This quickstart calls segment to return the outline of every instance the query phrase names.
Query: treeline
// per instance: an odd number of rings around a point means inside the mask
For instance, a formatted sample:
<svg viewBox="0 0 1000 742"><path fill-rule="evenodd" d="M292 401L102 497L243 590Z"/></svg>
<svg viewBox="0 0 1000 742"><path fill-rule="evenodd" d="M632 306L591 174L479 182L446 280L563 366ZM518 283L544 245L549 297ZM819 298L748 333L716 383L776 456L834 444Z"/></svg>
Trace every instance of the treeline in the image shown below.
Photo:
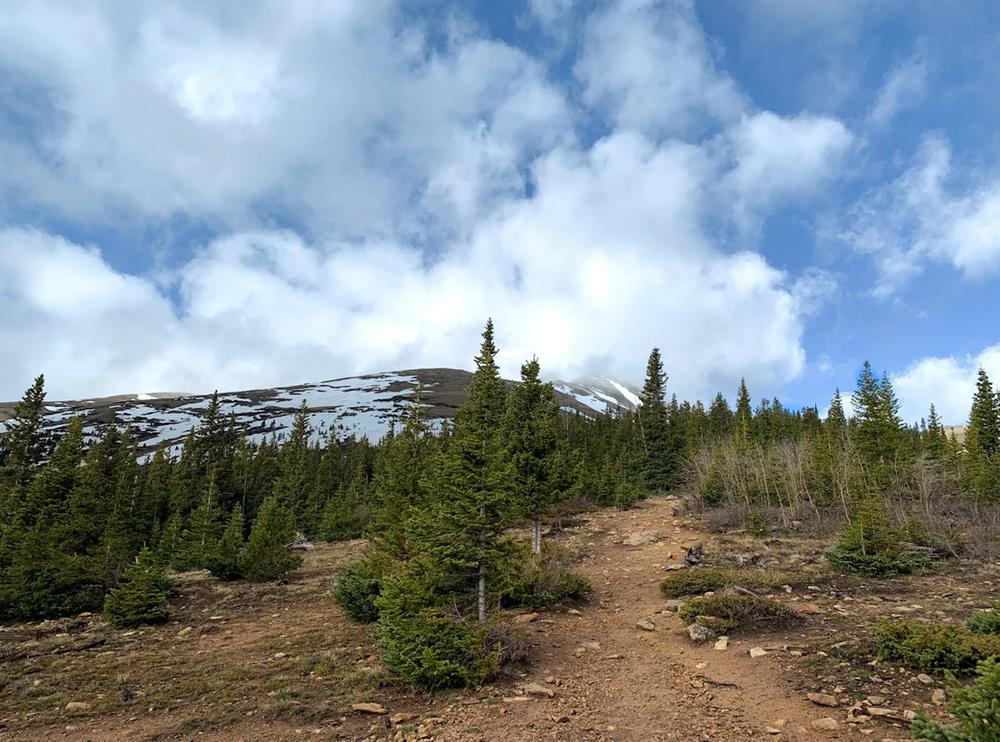
<svg viewBox="0 0 1000 742"><path fill-rule="evenodd" d="M99 610L145 547L152 555L144 562L178 570L207 569L221 579L271 579L297 566L299 559L285 548L299 534L311 540L339 541L367 535L386 541L401 540L402 511L427 485L423 472L461 442L462 415L433 436L421 420L419 399L406 426L376 445L364 439L313 443L307 407L300 408L288 437L254 444L213 397L198 428L190 432L178 457L161 450L144 457L129 430L110 425L85 437L80 419L73 419L57 438L44 431L44 379L39 377L18 405L0 440L0 619L30 619ZM538 361L526 362L521 383L511 389L496 376L492 411L485 425L502 438L502 458L522 474L516 480L518 507L503 516L505 528L515 517L532 525L534 550L540 551L541 518L566 501L626 507L650 490L665 489L677 481L679 444L667 421L661 369L648 392L659 402L644 406L642 413L618 412L593 419L561 413L552 388L540 382ZM453 529L464 530L469 524L452 520ZM478 472L479 459L463 464ZM500 477L510 485L510 471Z"/></svg>

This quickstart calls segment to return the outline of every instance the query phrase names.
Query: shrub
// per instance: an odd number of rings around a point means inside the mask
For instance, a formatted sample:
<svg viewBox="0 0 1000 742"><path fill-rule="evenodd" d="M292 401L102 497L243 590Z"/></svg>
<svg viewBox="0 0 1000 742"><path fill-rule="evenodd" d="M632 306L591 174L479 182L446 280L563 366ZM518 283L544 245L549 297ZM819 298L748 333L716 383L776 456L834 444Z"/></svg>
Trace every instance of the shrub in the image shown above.
<svg viewBox="0 0 1000 742"><path fill-rule="evenodd" d="M541 555L530 555L521 559L514 558L507 562L513 566L513 574L506 577L506 584L501 591L504 604L510 606L522 606L533 609L554 605L565 601L582 599L592 591L592 586L587 578L569 570L570 556L566 551L554 546L547 545Z"/></svg>
<svg viewBox="0 0 1000 742"><path fill-rule="evenodd" d="M1000 635L1000 601L996 601L990 609L974 613L968 620L966 624L969 630L977 634L996 635Z"/></svg>
<svg viewBox="0 0 1000 742"><path fill-rule="evenodd" d="M429 565L414 561L408 568L386 579L381 596L376 601L379 613L376 635L383 665L409 683L430 690L459 686L478 686L497 670L503 649L498 643L490 641L487 628L461 614L461 607L442 608L443 602L434 589L440 578Z"/></svg>
<svg viewBox="0 0 1000 742"><path fill-rule="evenodd" d="M862 505L854 519L841 535L836 545L826 555L829 562L840 571L879 577L890 577L914 572L927 566L930 562L924 557L906 553L901 532L890 525L883 507L873 497Z"/></svg>
<svg viewBox="0 0 1000 742"><path fill-rule="evenodd" d="M770 532L768 526L761 513L757 508L751 507L748 512L746 524L747 529L750 534L757 538L766 538Z"/></svg>
<svg viewBox="0 0 1000 742"><path fill-rule="evenodd" d="M363 559L349 564L341 569L333 586L332 595L343 611L353 620L362 623L371 623L378 620L379 613L376 601L381 594L383 573L373 556L369 555Z"/></svg>
<svg viewBox="0 0 1000 742"><path fill-rule="evenodd" d="M950 693L949 710L957 719L958 724L944 725L929 718L924 712L920 712L912 728L913 737L918 740L925 740L929 742L997 742L1000 738L1000 664L994 658L980 663L976 670L977 677L974 682L968 685L951 681L949 689Z"/></svg>
<svg viewBox="0 0 1000 742"><path fill-rule="evenodd" d="M172 586L156 556L150 549L144 548L133 563L124 572L119 586L111 590L105 601L104 614L108 621L117 628L133 627L142 624L162 622L170 617L168 601Z"/></svg>
<svg viewBox="0 0 1000 742"><path fill-rule="evenodd" d="M679 611L679 615L686 623L697 622L704 623L720 631L736 631L750 629L756 625L768 623L774 624L789 623L799 619L798 614L782 604L772 599L731 592L723 592L712 596L695 598L683 604Z"/></svg>
<svg viewBox="0 0 1000 742"><path fill-rule="evenodd" d="M699 595L705 592L719 590L726 587L737 585L750 589L770 589L792 581L786 574L770 570L757 570L726 567L703 567L673 572L662 581L660 587L662 594L667 598L676 598Z"/></svg>
<svg viewBox="0 0 1000 742"><path fill-rule="evenodd" d="M253 525L248 539L240 554L239 567L245 578L257 580L276 579L291 570L301 566L302 557L287 550L287 544L293 539L295 532L294 518L291 512L285 508L273 496L265 500Z"/></svg>
<svg viewBox="0 0 1000 742"><path fill-rule="evenodd" d="M874 636L877 653L883 658L898 661L915 669L927 672L951 671L956 674L968 674L974 671L979 662L1000 655L1000 637L977 634L958 624L931 624L911 620L892 623L884 622L875 627Z"/></svg>

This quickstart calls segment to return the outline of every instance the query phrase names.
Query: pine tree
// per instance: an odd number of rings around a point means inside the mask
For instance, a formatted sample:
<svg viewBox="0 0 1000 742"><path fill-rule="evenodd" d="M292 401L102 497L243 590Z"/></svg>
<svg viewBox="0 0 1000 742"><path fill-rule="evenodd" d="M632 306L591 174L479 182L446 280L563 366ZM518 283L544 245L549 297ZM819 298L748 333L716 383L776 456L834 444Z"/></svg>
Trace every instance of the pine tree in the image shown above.
<svg viewBox="0 0 1000 742"><path fill-rule="evenodd" d="M42 430L43 407L45 396L43 375L39 375L16 406L12 416L5 424L5 429L0 439L0 495L7 487L25 487L31 480L35 467L45 458L48 448L48 437ZM0 510L0 516L6 511Z"/></svg>
<svg viewBox="0 0 1000 742"><path fill-rule="evenodd" d="M117 628L123 628L166 621L169 617L169 597L172 585L164 573L162 566L151 549L145 548L140 551L133 564L126 569L118 586L111 590L105 602L104 613L109 622Z"/></svg>
<svg viewBox="0 0 1000 742"><path fill-rule="evenodd" d="M499 568L506 554L501 534L512 516L510 485L512 470L502 457L501 443L498 433L505 409L506 387L498 372L493 325L490 320L486 326L479 355L475 358L476 368L465 400L458 410L447 450L434 457L427 479L428 502L409 523L407 538L418 554L435 564L448 581L454 597L474 596L480 623L485 623L488 611L487 592L490 575Z"/></svg>
<svg viewBox="0 0 1000 742"><path fill-rule="evenodd" d="M940 461L947 455L948 441L938 415L934 404L931 403L924 438L924 446L927 453L932 459Z"/></svg>
<svg viewBox="0 0 1000 742"><path fill-rule="evenodd" d="M881 382L875 379L870 363L866 359L858 379L857 388L851 398L854 414L855 424L854 435L857 451L871 465L887 465L893 462L900 452L900 431L903 426L898 414L899 406L887 376L883 375Z"/></svg>
<svg viewBox="0 0 1000 742"><path fill-rule="evenodd" d="M309 457L309 442L312 431L309 421L309 411L304 400L295 416L289 438L282 447L279 456L280 475L275 484L275 495L283 506L293 511L296 515L297 523L301 524L305 519L310 476Z"/></svg>
<svg viewBox="0 0 1000 742"><path fill-rule="evenodd" d="M172 564L178 570L202 569L206 567L213 548L221 534L223 513L218 503L219 498L214 476L210 476L200 503L187 520L187 524L182 532L178 546L174 553Z"/></svg>
<svg viewBox="0 0 1000 742"><path fill-rule="evenodd" d="M246 578L253 580L264 580L275 579L292 570L301 566L302 560L300 556L288 550L287 546L295 536L295 528L294 515L278 501L273 495L264 501L251 529L249 537L240 554L239 562L240 570Z"/></svg>
<svg viewBox="0 0 1000 742"><path fill-rule="evenodd" d="M718 392L710 405L708 412L708 423L712 436L716 439L720 439L728 437L732 433L733 423L733 413L727 401L722 392Z"/></svg>
<svg viewBox="0 0 1000 742"><path fill-rule="evenodd" d="M753 417L751 397L744 377L742 378L738 389L736 407L734 415L734 423L735 441L738 449L742 449L749 445L753 431Z"/></svg>
<svg viewBox="0 0 1000 742"><path fill-rule="evenodd" d="M990 380L984 369L980 368L978 373L976 388L972 402L964 444L965 450L963 473L963 479L967 487L976 493L978 497L988 500L1000 500L1000 457L996 454L1000 446L1000 414L998 400Z"/></svg>
<svg viewBox="0 0 1000 742"><path fill-rule="evenodd" d="M552 386L539 380L539 362L534 359L521 366L521 383L510 392L502 431L507 457L513 465L515 472L514 487L520 511L530 520L532 531L532 552L541 554L541 521L549 510L564 494L569 485L565 459L561 454L557 432L558 407Z"/></svg>
<svg viewBox="0 0 1000 742"><path fill-rule="evenodd" d="M664 371L659 349L653 347L647 363L646 377L640 398L641 402L638 413L642 435L644 459L643 464L643 477L646 487L651 491L665 491L675 484L676 478L679 443L675 432L670 426L667 409L664 402L666 375Z"/></svg>
<svg viewBox="0 0 1000 742"><path fill-rule="evenodd" d="M244 535L244 517L241 509L237 506L233 511L226 529L220 539L214 546L207 560L206 566L215 577L224 580L234 580L242 576L239 562L239 558L245 544Z"/></svg>
<svg viewBox="0 0 1000 742"><path fill-rule="evenodd" d="M848 427L841 395L838 387L831 402L824 425L824 428L831 441L842 447L846 444L847 429Z"/></svg>

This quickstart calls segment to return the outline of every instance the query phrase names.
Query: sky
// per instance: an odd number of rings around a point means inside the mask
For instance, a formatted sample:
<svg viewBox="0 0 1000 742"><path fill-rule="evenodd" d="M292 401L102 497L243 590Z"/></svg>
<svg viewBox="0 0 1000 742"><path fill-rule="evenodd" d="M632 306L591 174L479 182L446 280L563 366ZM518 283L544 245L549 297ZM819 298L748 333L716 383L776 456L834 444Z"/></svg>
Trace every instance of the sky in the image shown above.
<svg viewBox="0 0 1000 742"><path fill-rule="evenodd" d="M0 399L16 399L40 372L53 399L140 392L235 390L426 366L470 367L486 317L495 319L502 373L515 377L522 361L536 355L550 379L603 375L640 384L650 348L661 347L672 393L691 399L733 393L744 376L755 398L779 396L787 406L827 405L836 387L849 391L865 358L892 378L907 421L920 418L934 401L947 423L963 423L980 365L1000 381L1000 95L1000 5L987 0L952 3L904 0L607 0L314 0L249 1L7 0L0 18Z"/></svg>

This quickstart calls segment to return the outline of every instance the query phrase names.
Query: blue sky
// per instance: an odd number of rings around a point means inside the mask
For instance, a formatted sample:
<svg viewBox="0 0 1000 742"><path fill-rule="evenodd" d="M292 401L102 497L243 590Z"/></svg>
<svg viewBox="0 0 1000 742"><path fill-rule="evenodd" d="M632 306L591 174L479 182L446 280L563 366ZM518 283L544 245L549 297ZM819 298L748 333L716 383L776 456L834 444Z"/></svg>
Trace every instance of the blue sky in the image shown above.
<svg viewBox="0 0 1000 742"><path fill-rule="evenodd" d="M0 18L0 395L12 399L42 370L55 398L160 390L198 391L293 383L371 371L430 365L468 366L485 316L496 319L506 374L535 353L553 378L606 374L638 383L650 346L662 347L673 390L685 398L729 394L744 375L756 397L779 395L788 405L825 404L836 386L849 390L864 358L892 375L910 420L935 401L949 422L962 422L978 365L1000 378L997 283L1000 267L1000 9L993 3L736 0L523 0L465 3L384 0L247 4L105 0L89 4L14 1Z"/></svg>

